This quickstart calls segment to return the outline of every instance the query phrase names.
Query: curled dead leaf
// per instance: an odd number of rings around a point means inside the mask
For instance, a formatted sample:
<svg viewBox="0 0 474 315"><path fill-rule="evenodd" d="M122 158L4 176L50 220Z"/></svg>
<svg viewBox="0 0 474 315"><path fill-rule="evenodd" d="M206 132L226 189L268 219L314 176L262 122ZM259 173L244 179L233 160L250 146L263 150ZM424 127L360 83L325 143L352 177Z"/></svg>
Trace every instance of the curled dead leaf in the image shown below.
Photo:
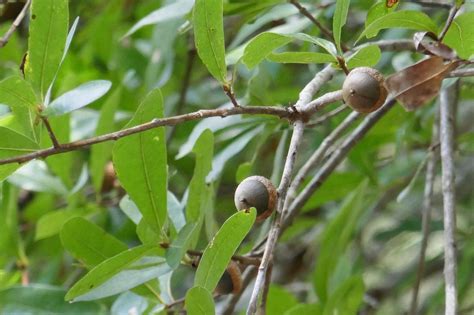
<svg viewBox="0 0 474 315"><path fill-rule="evenodd" d="M416 32L413 37L414 44L417 51L427 55L432 55L441 57L446 60L453 60L457 58L456 53L451 48L444 44L440 42L435 34L431 32Z"/></svg>
<svg viewBox="0 0 474 315"><path fill-rule="evenodd" d="M442 81L448 73L459 65L459 61L452 61L445 63L441 57L435 56L423 60L396 73L388 77L385 83L390 94L398 100L407 111L412 111L423 105L435 97L439 92Z"/></svg>

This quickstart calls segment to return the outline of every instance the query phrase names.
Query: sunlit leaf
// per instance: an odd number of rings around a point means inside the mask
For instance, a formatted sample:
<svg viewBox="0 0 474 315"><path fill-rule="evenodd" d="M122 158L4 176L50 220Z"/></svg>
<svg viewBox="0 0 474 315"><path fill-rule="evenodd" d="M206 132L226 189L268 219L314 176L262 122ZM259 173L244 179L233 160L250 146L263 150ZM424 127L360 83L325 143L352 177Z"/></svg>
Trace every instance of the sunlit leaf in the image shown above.
<svg viewBox="0 0 474 315"><path fill-rule="evenodd" d="M347 19L347 15L349 10L350 0L337 0L336 2L336 6L333 18L333 34L335 42L339 52L341 53L341 34L342 28L345 24Z"/></svg>
<svg viewBox="0 0 474 315"><path fill-rule="evenodd" d="M186 294L185 302L187 314L192 315L215 315L215 310L214 301L212 296L210 292L202 287L196 286L188 290Z"/></svg>
<svg viewBox="0 0 474 315"><path fill-rule="evenodd" d="M357 51L349 57L346 60L347 67L350 69L366 66L368 67L373 66L377 64L381 57L381 53L380 48L376 45L369 45Z"/></svg>
<svg viewBox="0 0 474 315"><path fill-rule="evenodd" d="M473 58L474 50L474 34L472 22L474 18L474 12L466 12L456 17L453 22L445 36L444 41L446 44L455 49L460 58L467 59Z"/></svg>

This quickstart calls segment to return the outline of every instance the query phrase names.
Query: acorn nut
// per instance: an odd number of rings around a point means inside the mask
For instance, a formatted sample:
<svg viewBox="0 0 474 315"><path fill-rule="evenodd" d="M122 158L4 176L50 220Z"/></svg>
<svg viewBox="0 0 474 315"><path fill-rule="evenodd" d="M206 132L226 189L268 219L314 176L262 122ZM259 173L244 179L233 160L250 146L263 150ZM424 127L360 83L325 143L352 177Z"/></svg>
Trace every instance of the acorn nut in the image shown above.
<svg viewBox="0 0 474 315"><path fill-rule="evenodd" d="M387 90L384 83L384 78L382 74L373 68L365 67L359 67L353 69L347 76L343 84L342 90L345 103L349 105L354 110L361 113L369 113L375 111L383 105L387 96Z"/></svg>
<svg viewBox="0 0 474 315"><path fill-rule="evenodd" d="M240 210L248 209L252 207L256 208L257 214L256 222L260 222L271 215L276 205L277 197L277 193L276 189L269 179L261 176L251 176L242 181L238 186L235 192L234 201L237 209Z"/></svg>
<svg viewBox="0 0 474 315"><path fill-rule="evenodd" d="M223 275L219 281L215 290L216 293L221 295L226 294L235 294L239 292L242 288L242 281L241 272L240 268L236 262L231 260Z"/></svg>

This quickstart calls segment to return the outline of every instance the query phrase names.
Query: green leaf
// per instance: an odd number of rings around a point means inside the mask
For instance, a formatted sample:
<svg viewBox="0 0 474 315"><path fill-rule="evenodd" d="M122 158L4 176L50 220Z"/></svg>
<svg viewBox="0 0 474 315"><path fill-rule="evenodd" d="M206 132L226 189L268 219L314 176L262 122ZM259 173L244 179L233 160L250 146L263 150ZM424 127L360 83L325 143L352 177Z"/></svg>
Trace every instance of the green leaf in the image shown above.
<svg viewBox="0 0 474 315"><path fill-rule="evenodd" d="M106 259L114 256L122 252L127 249L126 245L96 225L81 217L75 217L63 224L60 232L60 236L63 247L71 253L71 255L89 267L93 267Z"/></svg>
<svg viewBox="0 0 474 315"><path fill-rule="evenodd" d="M225 270L231 258L235 253L241 243L252 227L256 217L256 212L253 207L249 212L243 211L239 211L226 220L220 229L205 249L196 272L194 286L201 286L207 289L208 291L213 292Z"/></svg>
<svg viewBox="0 0 474 315"><path fill-rule="evenodd" d="M323 315L344 314L356 314L360 307L363 301L364 294L365 288L362 276L360 275L356 275L348 279L333 293L328 301L325 305Z"/></svg>
<svg viewBox="0 0 474 315"><path fill-rule="evenodd" d="M298 304L290 309L283 314L286 315L321 315L322 313L322 308L320 304Z"/></svg>
<svg viewBox="0 0 474 315"><path fill-rule="evenodd" d="M444 39L444 42L455 50L459 57L465 59L469 59L473 57L474 51L474 34L472 22L474 18L474 12L466 12L455 18L446 35Z"/></svg>
<svg viewBox="0 0 474 315"><path fill-rule="evenodd" d="M271 285L268 292L267 313L270 314L284 314L286 310L288 310L297 305L298 303L297 299L291 294L281 287L276 285Z"/></svg>
<svg viewBox="0 0 474 315"><path fill-rule="evenodd" d="M62 314L82 314L86 315L93 314L108 314L104 306L94 302L85 302L72 304L64 301L65 292L62 288L53 286L38 284L31 284L27 286L16 286L0 291L0 314L32 314L39 315Z"/></svg>
<svg viewBox="0 0 474 315"><path fill-rule="evenodd" d="M0 127L0 159L12 157L33 152L39 149L38 145L30 139L10 129L4 127ZM0 182L4 180L8 176L22 165L15 163L10 164L0 165Z"/></svg>
<svg viewBox="0 0 474 315"><path fill-rule="evenodd" d="M282 53L272 53L266 57L270 61L280 63L300 63L304 64L315 63L329 63L337 61L332 55L324 53L306 52L284 52Z"/></svg>
<svg viewBox="0 0 474 315"><path fill-rule="evenodd" d="M72 210L63 209L60 210L49 212L40 218L37 223L35 236L35 240L39 240L53 236L59 233L64 223L71 219L75 217L79 217L88 213L82 209L78 209Z"/></svg>
<svg viewBox="0 0 474 315"><path fill-rule="evenodd" d="M113 144L112 142L106 142L97 144L91 147L90 170L93 184L97 193L100 193L102 186L104 175L104 169L112 154ZM114 116L122 95L122 90L119 88L114 91L106 100L101 109L98 123L95 134L98 136L114 131L115 122L114 121Z"/></svg>
<svg viewBox="0 0 474 315"><path fill-rule="evenodd" d="M341 32L342 28L345 24L347 19L348 9L349 11L350 0L337 0L336 2L336 6L333 18L333 34L336 45L339 52L342 53L340 42L341 42Z"/></svg>
<svg viewBox="0 0 474 315"><path fill-rule="evenodd" d="M366 182L363 182L356 190L345 199L340 209L334 218L328 223L321 236L321 245L320 254L315 268L314 283L319 299L323 302L327 301L329 293L329 281L336 267L335 257L341 256L345 250L356 227L359 219L364 209L363 205L365 192L367 188Z"/></svg>
<svg viewBox="0 0 474 315"><path fill-rule="evenodd" d="M211 170L214 147L214 137L212 132L207 128L198 139L194 147L193 151L196 157L196 161L194 170L194 174L189 185L189 193L186 210L186 218L188 222L197 222L202 216L205 209L202 209L203 194L204 194L206 187L206 177Z"/></svg>
<svg viewBox="0 0 474 315"><path fill-rule="evenodd" d="M18 249L19 243L19 233L18 229L19 225L18 218L18 205L17 201L18 195L18 189L7 183L4 184L0 183L0 231L2 231L0 234L0 264L3 266L9 262L17 258L19 253Z"/></svg>
<svg viewBox="0 0 474 315"><path fill-rule="evenodd" d="M25 76L27 80L31 82L36 91L40 94L40 98L44 99L45 94L57 71L64 51L67 36L69 19L68 6L68 0L33 0L31 7L31 15L29 27L28 52L27 61L25 65Z"/></svg>
<svg viewBox="0 0 474 315"><path fill-rule="evenodd" d="M200 58L212 76L222 84L226 83L225 45L224 40L223 17L223 0L196 0L193 13L194 33L195 43L198 54Z"/></svg>
<svg viewBox="0 0 474 315"><path fill-rule="evenodd" d="M19 76L12 76L0 81L0 104L8 105L9 107L14 108L29 107L27 108L35 109L39 104L31 84Z"/></svg>
<svg viewBox="0 0 474 315"><path fill-rule="evenodd" d="M370 45L358 50L348 58L346 60L347 67L350 69L366 66L369 67L373 66L377 64L381 57L381 53L380 48L376 45Z"/></svg>
<svg viewBox="0 0 474 315"><path fill-rule="evenodd" d="M253 164L250 162L245 162L241 164L240 164L236 172L236 183L239 183L245 179L245 178L250 176L251 174Z"/></svg>
<svg viewBox="0 0 474 315"><path fill-rule="evenodd" d="M100 98L105 94L106 94L111 87L111 82L104 80L97 80L85 83L65 93L52 101L42 113L44 116L59 116L73 111L83 107L91 103Z"/></svg>
<svg viewBox="0 0 474 315"><path fill-rule="evenodd" d="M278 48L287 44L292 41L291 37L275 33L266 32L260 34L255 37L249 42L245 48L243 58L243 63L247 65L247 67L251 69L253 68L262 61L273 51Z"/></svg>
<svg viewBox="0 0 474 315"><path fill-rule="evenodd" d="M386 5L386 1L382 0L377 3L374 4L369 10L366 17L365 24L365 28L369 25L374 21L389 13L393 12L397 8L399 3L398 2L393 6L389 9Z"/></svg>
<svg viewBox="0 0 474 315"><path fill-rule="evenodd" d="M313 37L304 33L288 34L281 34L269 32L264 32L250 40L245 48L242 60L246 64L248 68L252 69L271 54L274 50L287 44L294 40L306 41L319 46L326 50L330 55L336 56L337 54L334 44L324 39ZM330 61L336 61L334 59Z"/></svg>
<svg viewBox="0 0 474 315"><path fill-rule="evenodd" d="M141 19L134 25L132 27L124 36L125 37L129 36L145 26L160 23L166 22L171 20L181 18L190 12L194 4L194 0L178 0L170 4L162 7L152 12Z"/></svg>
<svg viewBox="0 0 474 315"><path fill-rule="evenodd" d="M192 315L215 315L215 310L214 301L212 296L210 292L203 287L195 286L187 291L185 299L185 303L187 314Z"/></svg>
<svg viewBox="0 0 474 315"><path fill-rule="evenodd" d="M165 131L162 127L153 129L123 138L117 141L113 149L113 160L116 173L121 183L142 214L145 221L157 235L164 235L163 229L167 218L167 160ZM126 127L134 126L146 122L150 121L155 118L163 117L163 104L161 92L157 89L150 92L139 107L132 119Z"/></svg>
<svg viewBox="0 0 474 315"><path fill-rule="evenodd" d="M196 239L196 231L200 231L200 227L202 226L202 222L197 223L195 222L188 222L179 232L177 236L172 243L166 253L166 258L168 265L174 269L178 267L180 263L182 258L186 252L191 246L193 242L193 238Z"/></svg>
<svg viewBox="0 0 474 315"><path fill-rule="evenodd" d="M436 34L437 32L437 27L430 17L424 13L419 11L398 11L390 13L380 17L367 26L357 40L357 42L361 40L365 35L368 39L376 36L380 30L390 28L398 28L419 30L422 31L422 30L432 32Z"/></svg>
<svg viewBox="0 0 474 315"><path fill-rule="evenodd" d="M170 271L170 267L166 264L165 260L162 256L163 250L152 245L143 245L127 250L102 262L91 270L70 289L66 295L65 299L73 302L99 299L117 294L133 288Z"/></svg>

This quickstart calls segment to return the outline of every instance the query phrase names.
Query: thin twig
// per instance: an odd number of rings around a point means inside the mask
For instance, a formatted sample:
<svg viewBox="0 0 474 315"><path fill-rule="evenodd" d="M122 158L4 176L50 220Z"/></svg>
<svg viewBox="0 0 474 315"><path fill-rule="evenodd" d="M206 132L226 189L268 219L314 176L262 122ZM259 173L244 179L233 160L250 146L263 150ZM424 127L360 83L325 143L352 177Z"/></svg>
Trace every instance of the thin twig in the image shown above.
<svg viewBox="0 0 474 315"><path fill-rule="evenodd" d="M261 262L261 259L256 257L252 257L237 255L233 255L231 258L232 260L237 261L242 264L244 265L248 265L259 266ZM195 250L187 250L187 254L193 256L201 257L203 254L203 252Z"/></svg>
<svg viewBox="0 0 474 315"><path fill-rule="evenodd" d="M266 307L267 299L271 283L271 279L273 268L273 261L271 261L268 267L267 272L265 277L265 281L263 289L261 302L259 306L259 309L258 314L266 314Z"/></svg>
<svg viewBox="0 0 474 315"><path fill-rule="evenodd" d="M322 124L330 119L335 116L348 109L349 107L344 104L335 109L323 115L322 115L313 121L311 121L308 123L306 125L307 128L313 128Z"/></svg>
<svg viewBox="0 0 474 315"><path fill-rule="evenodd" d="M247 311L247 315L255 314L257 310L258 301L261 295L265 285L268 266L271 262L274 249L279 235L282 219L286 211L284 208L287 192L290 184L293 171L298 150L303 138L304 124L302 121L298 120L295 124L282 176L278 190L279 197L278 198L277 214L276 215L269 233L261 263L259 267L257 276Z"/></svg>
<svg viewBox="0 0 474 315"><path fill-rule="evenodd" d="M364 120L345 140L335 151L303 190L295 199L289 207L288 214L283 223L282 231L284 231L291 223L293 219L299 212L303 206L309 199L312 195L323 183L346 156L355 144L359 142L362 138L393 106L396 103L394 99L389 99L379 110L367 116Z"/></svg>
<svg viewBox="0 0 474 315"><path fill-rule="evenodd" d="M448 77L469 77L474 76L474 68L467 68L463 69L459 69L451 71L447 76Z"/></svg>
<svg viewBox="0 0 474 315"><path fill-rule="evenodd" d="M57 139L51 126L47 118L48 117L41 116L41 120L42 120L47 130L49 136L53 144L53 148L58 149L62 146L61 145Z"/></svg>
<svg viewBox="0 0 474 315"><path fill-rule="evenodd" d="M289 0L289 2L297 8L301 14L308 18L312 23L316 25L325 36L328 40L334 41L334 37L332 32L318 21L309 11L296 0ZM342 43L341 42L341 47L343 51L347 51L349 50L347 46Z"/></svg>
<svg viewBox="0 0 474 315"><path fill-rule="evenodd" d="M438 38L440 42L442 42L450 27L451 26L455 16L459 9L454 0L451 8L446 22Z"/></svg>
<svg viewBox="0 0 474 315"><path fill-rule="evenodd" d="M87 147L94 144L109 141L114 141L124 137L162 126L172 126L181 123L211 117L224 117L241 114L254 114L271 115L292 121L299 118L305 117L309 114L305 112L298 112L285 107L263 106L242 106L238 107L200 110L195 112L165 118L155 119L149 122L114 132L86 139L63 144L58 148L53 147L36 151L26 154L0 160L0 165L15 163L23 163L38 158L44 158L53 155L71 151ZM333 98L323 95L322 99L335 101ZM329 95L334 97L334 92L330 92ZM316 102L319 108L322 108L320 103Z"/></svg>
<svg viewBox="0 0 474 315"><path fill-rule="evenodd" d="M0 48L4 47L8 42L10 38L19 26L26 15L28 9L31 4L31 0L28 0L25 4L23 8L18 15L10 27L4 35L0 40Z"/></svg>
<svg viewBox="0 0 474 315"><path fill-rule="evenodd" d="M240 107L240 106L236 98L233 90L231 85L227 85L227 84L223 86L223 89L228 98L230 99L232 104L236 107Z"/></svg>
<svg viewBox="0 0 474 315"><path fill-rule="evenodd" d="M418 312L418 297L419 289L423 276L425 265L425 259L430 230L431 215L433 204L433 191L438 153L430 149L429 154L426 171L424 194L422 209L422 238L415 283L413 290L409 315L416 315ZM433 124L431 143L430 148L434 146L439 141L438 128L439 121L437 116Z"/></svg>
<svg viewBox="0 0 474 315"><path fill-rule="evenodd" d="M444 256L445 298L445 315L455 315L457 311L457 298L456 275L457 269L456 246L455 234L456 226L455 191L454 149L454 133L455 119L454 115L457 98L457 85L455 84L447 88L441 90L440 97L440 133L442 176L443 204L444 224L444 248L445 252Z"/></svg>

